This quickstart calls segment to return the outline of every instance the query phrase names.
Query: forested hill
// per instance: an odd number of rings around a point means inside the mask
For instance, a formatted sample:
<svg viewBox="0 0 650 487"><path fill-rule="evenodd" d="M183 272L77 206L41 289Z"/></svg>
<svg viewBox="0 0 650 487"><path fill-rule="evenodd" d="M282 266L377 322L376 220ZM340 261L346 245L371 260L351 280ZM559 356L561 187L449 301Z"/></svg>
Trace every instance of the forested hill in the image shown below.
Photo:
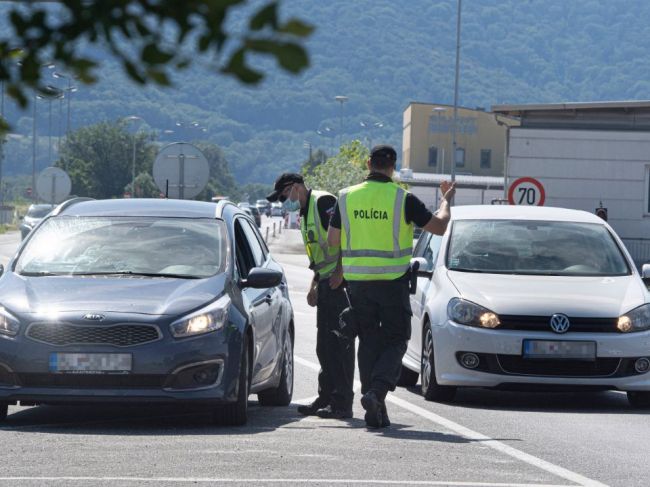
<svg viewBox="0 0 650 487"><path fill-rule="evenodd" d="M161 135L162 140L189 140L202 137L222 146L238 182L271 182L279 170L296 169L309 153L304 141L330 151L339 140L339 115L343 115L343 139L382 140L401 146L402 113L409 101L452 103L453 94L456 0L326 0L281 0L282 16L297 16L318 27L308 44L311 57L311 69L295 78L272 67L264 84L252 89L198 68L179 75L176 89L142 89L126 81L114 64L107 60L102 73L104 81L93 87L82 87L72 96L72 127L133 114L141 116L155 130L175 129L174 134ZM642 99L650 99L650 1L641 0L463 0L460 104L470 107L509 103ZM19 130L30 133L31 113L9 113ZM208 130L180 129L174 123L198 121ZM367 132L359 123L383 122L384 126ZM350 100L342 106L333 98L344 94ZM38 132L45 133L48 124L41 118ZM329 126L329 138L316 134Z"/></svg>

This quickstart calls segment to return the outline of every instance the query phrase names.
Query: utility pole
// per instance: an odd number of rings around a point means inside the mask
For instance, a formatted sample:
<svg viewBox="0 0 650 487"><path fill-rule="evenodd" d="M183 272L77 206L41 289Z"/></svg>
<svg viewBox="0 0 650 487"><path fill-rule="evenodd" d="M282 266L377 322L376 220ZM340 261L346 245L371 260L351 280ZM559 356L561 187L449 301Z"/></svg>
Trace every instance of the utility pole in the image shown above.
<svg viewBox="0 0 650 487"><path fill-rule="evenodd" d="M452 182L455 181L456 172L457 146L456 133L457 135L458 105L459 79L460 45L461 33L461 14L462 0L457 0L457 25L456 48L455 76L454 91L453 129L452 134L452 140L453 154L451 172L451 178Z"/></svg>

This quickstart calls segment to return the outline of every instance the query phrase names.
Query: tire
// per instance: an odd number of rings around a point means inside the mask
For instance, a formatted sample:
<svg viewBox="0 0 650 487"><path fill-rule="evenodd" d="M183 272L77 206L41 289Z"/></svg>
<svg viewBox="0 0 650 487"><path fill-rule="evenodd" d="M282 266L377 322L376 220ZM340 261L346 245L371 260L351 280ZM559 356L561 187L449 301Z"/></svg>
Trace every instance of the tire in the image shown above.
<svg viewBox="0 0 650 487"><path fill-rule="evenodd" d="M397 385L403 387L412 387L416 385L418 381L420 374L417 372L412 371L403 365L402 365L399 379Z"/></svg>
<svg viewBox="0 0 650 487"><path fill-rule="evenodd" d="M650 392L646 391L628 391L627 396L629 404L634 408L641 409L650 409Z"/></svg>
<svg viewBox="0 0 650 487"><path fill-rule="evenodd" d="M240 426L246 424L248 416L249 374L250 363L249 356L248 338L243 345L239 374L237 400L233 403L217 407L213 414L214 422L219 425L236 426Z"/></svg>
<svg viewBox="0 0 650 487"><path fill-rule="evenodd" d="M431 326L426 322L422 344L421 369L421 388L422 394L427 401L448 402L453 400L456 392L456 387L450 386L442 386L437 383L435 370L434 351L434 347Z"/></svg>
<svg viewBox="0 0 650 487"><path fill-rule="evenodd" d="M9 405L0 403L0 423L5 421L7 417L8 411L8 406Z"/></svg>
<svg viewBox="0 0 650 487"><path fill-rule="evenodd" d="M293 352L293 335L291 331L287 331L283 346L283 356L282 371L279 384L276 388L267 389L258 393L258 399L261 406L287 406L291 403L293 392L294 369Z"/></svg>

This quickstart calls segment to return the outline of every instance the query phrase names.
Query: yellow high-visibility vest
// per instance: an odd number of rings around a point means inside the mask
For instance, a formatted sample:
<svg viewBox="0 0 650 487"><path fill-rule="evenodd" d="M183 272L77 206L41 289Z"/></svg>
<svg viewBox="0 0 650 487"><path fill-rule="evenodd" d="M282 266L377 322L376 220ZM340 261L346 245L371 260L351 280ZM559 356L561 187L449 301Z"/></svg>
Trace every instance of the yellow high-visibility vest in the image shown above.
<svg viewBox="0 0 650 487"><path fill-rule="evenodd" d="M317 206L318 199L324 196L335 197L328 192L312 190L310 196L308 203L307 217L301 219L301 232L308 257L310 261L312 269L319 274L320 279L330 277L335 270L338 260L339 248L333 248L328 246L327 239L327 233L323 228Z"/></svg>
<svg viewBox="0 0 650 487"><path fill-rule="evenodd" d="M414 230L413 224L407 224L404 215L405 200L408 192L393 182L366 181L358 185L346 188L340 192L338 203L341 219L341 250L343 270L345 279L352 281L383 280L394 280L402 276L408 269L412 255L413 236Z"/></svg>

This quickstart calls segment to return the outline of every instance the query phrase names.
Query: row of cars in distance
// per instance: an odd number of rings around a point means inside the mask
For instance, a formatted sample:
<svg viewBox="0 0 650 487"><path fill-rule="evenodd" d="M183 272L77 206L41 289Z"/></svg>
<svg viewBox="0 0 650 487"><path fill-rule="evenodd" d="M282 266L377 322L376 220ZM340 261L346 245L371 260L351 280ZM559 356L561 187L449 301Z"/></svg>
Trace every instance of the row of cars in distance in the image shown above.
<svg viewBox="0 0 650 487"><path fill-rule="evenodd" d="M282 206L282 204L277 202L271 203L264 199L257 200L255 206L245 201L239 202L238 205L242 210L250 215L255 221L258 227L261 227L261 216L264 215L268 217L280 217L285 218L286 212Z"/></svg>
<svg viewBox="0 0 650 487"><path fill-rule="evenodd" d="M203 405L219 424L242 425L248 420L248 394L257 394L261 406L285 406L292 402L294 319L286 278L280 265L274 260L252 219L233 203L151 199L92 200L75 198L56 207L24 240L0 277L0 420L6 420L9 404L25 405L116 402L169 403Z"/></svg>
<svg viewBox="0 0 650 487"><path fill-rule="evenodd" d="M650 266L644 265L640 274L621 240L605 221L588 212L558 208L484 205L453 207L451 224L443 237L423 232L414 250L414 260L419 266L416 292L411 297L412 333L403 362L400 385L415 386L420 378L421 392L428 401L452 401L459 388L476 387L518 390L624 390L632 407L650 408L650 294L646 286L650 279Z"/></svg>

